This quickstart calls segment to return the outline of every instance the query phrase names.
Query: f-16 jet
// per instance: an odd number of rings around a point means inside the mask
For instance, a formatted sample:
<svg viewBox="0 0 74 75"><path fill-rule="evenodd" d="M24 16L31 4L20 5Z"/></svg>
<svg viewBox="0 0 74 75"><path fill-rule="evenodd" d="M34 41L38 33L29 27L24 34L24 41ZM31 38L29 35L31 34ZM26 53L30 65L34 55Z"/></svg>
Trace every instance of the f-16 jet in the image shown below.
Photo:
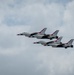
<svg viewBox="0 0 74 75"><path fill-rule="evenodd" d="M45 32L47 28L42 29L40 32L29 33L25 32L24 32L16 35L25 35L27 37L40 39L50 39L51 40L56 38L57 39L58 38L57 33L58 35L59 30L56 30L54 33L50 34L45 34Z"/></svg>
<svg viewBox="0 0 74 75"><path fill-rule="evenodd" d="M60 37L56 40L47 42L43 41L34 42L34 44L40 44L46 46L52 46L56 44L58 45L61 44L62 37Z"/></svg>
<svg viewBox="0 0 74 75"><path fill-rule="evenodd" d="M65 43L61 43L58 45L54 45L51 47L61 48L65 48L66 49L70 47L73 48L72 42L73 44L74 39L71 39L69 42Z"/></svg>
<svg viewBox="0 0 74 75"><path fill-rule="evenodd" d="M25 32L24 32L16 35L25 35L26 37L35 38L36 38L37 35L45 35L45 30L46 32L47 28L42 29L40 32L29 33Z"/></svg>

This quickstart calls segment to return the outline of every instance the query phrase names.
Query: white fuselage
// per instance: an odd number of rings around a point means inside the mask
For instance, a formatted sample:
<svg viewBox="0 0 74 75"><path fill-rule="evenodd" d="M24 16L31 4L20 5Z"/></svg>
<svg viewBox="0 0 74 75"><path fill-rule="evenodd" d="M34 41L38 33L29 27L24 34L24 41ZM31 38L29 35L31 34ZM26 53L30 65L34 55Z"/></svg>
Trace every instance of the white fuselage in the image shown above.
<svg viewBox="0 0 74 75"><path fill-rule="evenodd" d="M73 48L73 45L69 45L65 43L66 44L62 43L64 44L54 45L51 47L62 48L68 48L69 47Z"/></svg>

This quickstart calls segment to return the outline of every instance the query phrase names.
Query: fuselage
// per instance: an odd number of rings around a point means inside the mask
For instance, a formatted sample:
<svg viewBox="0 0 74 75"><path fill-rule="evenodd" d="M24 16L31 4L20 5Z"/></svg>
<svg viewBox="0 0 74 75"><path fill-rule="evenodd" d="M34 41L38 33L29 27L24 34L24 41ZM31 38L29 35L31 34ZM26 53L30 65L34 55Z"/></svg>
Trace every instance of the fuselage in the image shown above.
<svg viewBox="0 0 74 75"><path fill-rule="evenodd" d="M69 47L73 48L73 45L61 44L57 45L53 45L52 47L61 48L69 48Z"/></svg>

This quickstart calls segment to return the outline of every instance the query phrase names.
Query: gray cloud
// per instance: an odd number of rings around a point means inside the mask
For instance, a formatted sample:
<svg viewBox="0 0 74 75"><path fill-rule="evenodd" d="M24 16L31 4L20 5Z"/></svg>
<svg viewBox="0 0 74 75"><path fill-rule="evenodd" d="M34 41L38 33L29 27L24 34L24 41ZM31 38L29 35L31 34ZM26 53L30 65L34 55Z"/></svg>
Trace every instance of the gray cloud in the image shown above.
<svg viewBox="0 0 74 75"><path fill-rule="evenodd" d="M0 20L0 55L0 74L3 75L38 75L73 75L74 73L74 53L73 49L66 49L68 50L62 49L49 47L45 47L40 45L34 45L33 43L34 41L38 41L38 39L31 39L24 37L17 37L16 34L24 31L28 32L32 32L41 30L43 27L47 27L48 28L46 33L51 33L57 29L60 29L59 36L64 36L63 41L66 42L72 38L74 37L73 31L74 27L74 12L73 6L74 8L74 1L67 3L65 7L59 3L54 2L54 1L50 4L46 4L46 5L42 3L33 3L25 5L21 3L22 4L20 4L20 0L15 2L12 0L11 1L7 0L7 3L3 0L5 4L6 5L1 4L2 7L0 9L1 9ZM21 7L19 6L17 7L13 5L17 3L21 5ZM45 3L46 3L45 0L40 0ZM11 8L10 4L13 4Z"/></svg>

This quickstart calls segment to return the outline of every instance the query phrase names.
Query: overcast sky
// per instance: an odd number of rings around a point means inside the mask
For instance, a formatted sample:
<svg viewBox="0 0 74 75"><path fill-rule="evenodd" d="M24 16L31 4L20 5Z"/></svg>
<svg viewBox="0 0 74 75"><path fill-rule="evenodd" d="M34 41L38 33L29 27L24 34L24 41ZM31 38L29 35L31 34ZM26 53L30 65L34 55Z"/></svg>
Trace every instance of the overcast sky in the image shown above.
<svg viewBox="0 0 74 75"><path fill-rule="evenodd" d="M39 31L45 27L47 27L47 29L46 33L50 34L51 33L58 29L60 30L59 34L57 35L62 36L63 36L62 42L67 42L71 39L74 39L74 0L0 0L0 75L74 75L74 48L63 49L59 48L45 47L41 45L35 45L32 43L40 40L38 39L31 39L24 36L18 37L16 34L23 32L34 32ZM48 41L50 40L46 40L44 41Z"/></svg>

